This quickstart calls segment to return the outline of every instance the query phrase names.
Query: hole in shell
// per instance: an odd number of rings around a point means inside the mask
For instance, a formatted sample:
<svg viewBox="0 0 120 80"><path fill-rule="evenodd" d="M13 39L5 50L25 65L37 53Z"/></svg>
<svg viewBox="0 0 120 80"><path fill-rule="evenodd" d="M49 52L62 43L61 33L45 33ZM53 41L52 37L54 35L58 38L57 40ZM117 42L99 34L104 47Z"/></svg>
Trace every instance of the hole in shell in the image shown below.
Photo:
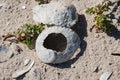
<svg viewBox="0 0 120 80"><path fill-rule="evenodd" d="M59 33L52 33L48 35L46 39L45 39L43 44L45 48L54 50L58 52L60 52L61 50L61 52L65 50L67 45L67 40L63 34Z"/></svg>

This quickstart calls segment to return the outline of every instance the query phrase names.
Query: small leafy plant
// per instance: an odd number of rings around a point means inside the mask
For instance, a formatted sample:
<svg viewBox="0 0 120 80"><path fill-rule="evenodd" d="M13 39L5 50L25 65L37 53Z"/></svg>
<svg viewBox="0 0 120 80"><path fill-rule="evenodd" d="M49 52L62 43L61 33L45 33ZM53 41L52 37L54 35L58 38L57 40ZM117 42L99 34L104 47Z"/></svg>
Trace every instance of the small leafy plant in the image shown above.
<svg viewBox="0 0 120 80"><path fill-rule="evenodd" d="M19 42L20 41L24 43L27 44L27 45L29 48L33 47L34 44L36 39L40 33L41 33L44 28L44 26L43 28L44 24L35 25L31 24L24 24L20 30L19 28L16 32L16 38Z"/></svg>
<svg viewBox="0 0 120 80"><path fill-rule="evenodd" d="M98 4L97 6L90 8L89 7L86 11L86 13L91 15L94 14L95 16L94 20L94 24L90 30L91 32L94 27L97 29L97 32L102 31L106 33L112 32L111 31L113 27L113 25L112 25L110 20L109 19L104 13L105 11L109 11L110 9L108 5L109 0L105 0L101 3L103 4Z"/></svg>
<svg viewBox="0 0 120 80"><path fill-rule="evenodd" d="M37 2L43 2L45 0L34 0Z"/></svg>
<svg viewBox="0 0 120 80"><path fill-rule="evenodd" d="M48 3L52 0L35 0L36 2L43 3Z"/></svg>

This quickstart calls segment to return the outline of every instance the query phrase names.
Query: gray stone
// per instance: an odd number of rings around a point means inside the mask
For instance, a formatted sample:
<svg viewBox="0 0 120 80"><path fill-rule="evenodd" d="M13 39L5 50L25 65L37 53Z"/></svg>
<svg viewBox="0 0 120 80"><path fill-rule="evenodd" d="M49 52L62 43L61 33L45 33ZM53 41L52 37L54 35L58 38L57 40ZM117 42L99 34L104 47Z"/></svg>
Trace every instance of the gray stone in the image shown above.
<svg viewBox="0 0 120 80"><path fill-rule="evenodd" d="M33 67L30 71L30 76L31 80L41 80L41 75L39 71L38 72L37 68Z"/></svg>
<svg viewBox="0 0 120 80"><path fill-rule="evenodd" d="M33 20L37 22L46 24L51 25L59 26L64 27L71 27L76 23L78 16L76 12L76 7L75 9L74 5L67 5L63 4L58 1L59 2L52 1L54 2L50 2L49 4L44 4L38 5L33 8Z"/></svg>
<svg viewBox="0 0 120 80"><path fill-rule="evenodd" d="M1 45L0 46L0 54L5 54L9 51L5 46Z"/></svg>
<svg viewBox="0 0 120 80"><path fill-rule="evenodd" d="M2 45L0 45L0 63L5 62L10 58L12 58L14 54L13 52L6 47Z"/></svg>

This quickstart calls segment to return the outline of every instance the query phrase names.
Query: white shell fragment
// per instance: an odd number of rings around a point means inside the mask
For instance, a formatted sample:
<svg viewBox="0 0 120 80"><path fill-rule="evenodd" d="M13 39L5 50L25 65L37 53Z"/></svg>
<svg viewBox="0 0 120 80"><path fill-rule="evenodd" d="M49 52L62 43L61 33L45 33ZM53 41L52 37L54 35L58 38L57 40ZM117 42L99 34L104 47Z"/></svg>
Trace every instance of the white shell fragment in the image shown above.
<svg viewBox="0 0 120 80"><path fill-rule="evenodd" d="M77 19L78 16L76 12L76 8L72 5L67 5L60 3L62 2L57 2L53 1L47 4L44 4L38 5L33 8L33 20L37 22L45 24L58 26L65 27L71 27L76 23Z"/></svg>
<svg viewBox="0 0 120 80"><path fill-rule="evenodd" d="M24 62L24 64L25 66L29 64L30 60L31 59L26 59Z"/></svg>
<svg viewBox="0 0 120 80"><path fill-rule="evenodd" d="M114 72L106 72L102 74L100 78L100 80L108 80L112 74Z"/></svg>
<svg viewBox="0 0 120 80"><path fill-rule="evenodd" d="M33 67L34 63L34 61L32 61L32 62L28 68L21 70L17 70L17 71L13 73L12 78L16 78L19 77L27 72Z"/></svg>
<svg viewBox="0 0 120 80"><path fill-rule="evenodd" d="M7 3L0 3L0 7L4 7L6 4Z"/></svg>
<svg viewBox="0 0 120 80"><path fill-rule="evenodd" d="M80 40L78 35L75 32L68 28L62 27L52 26L54 27L47 28L44 30L42 32L38 37L36 43L36 52L41 61L45 63L61 63L66 61L70 59L74 53L78 48L80 44Z"/></svg>

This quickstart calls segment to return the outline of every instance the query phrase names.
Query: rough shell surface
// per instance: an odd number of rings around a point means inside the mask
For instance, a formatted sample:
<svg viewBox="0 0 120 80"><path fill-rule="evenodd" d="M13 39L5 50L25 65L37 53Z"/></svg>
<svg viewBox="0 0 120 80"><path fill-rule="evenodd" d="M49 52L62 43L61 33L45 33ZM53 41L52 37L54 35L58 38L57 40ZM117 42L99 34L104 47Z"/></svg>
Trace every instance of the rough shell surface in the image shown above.
<svg viewBox="0 0 120 80"><path fill-rule="evenodd" d="M61 63L66 61L70 59L74 53L78 48L80 43L80 41L79 37L75 32L68 28L62 27L52 26L54 27L46 28L38 37L36 43L36 52L41 61L43 61L45 63L54 63L52 64L57 63ZM67 43L65 50L60 52L61 51L57 51L50 49L48 49L43 46L44 41L49 34L50 34L52 33L60 33L65 36Z"/></svg>
<svg viewBox="0 0 120 80"><path fill-rule="evenodd" d="M48 4L44 4L38 5L33 8L33 20L37 22L46 24L51 25L66 27L71 27L76 23L77 19L78 15L77 17L76 8L72 5L63 5L62 3L53 1L54 2L52 2Z"/></svg>

